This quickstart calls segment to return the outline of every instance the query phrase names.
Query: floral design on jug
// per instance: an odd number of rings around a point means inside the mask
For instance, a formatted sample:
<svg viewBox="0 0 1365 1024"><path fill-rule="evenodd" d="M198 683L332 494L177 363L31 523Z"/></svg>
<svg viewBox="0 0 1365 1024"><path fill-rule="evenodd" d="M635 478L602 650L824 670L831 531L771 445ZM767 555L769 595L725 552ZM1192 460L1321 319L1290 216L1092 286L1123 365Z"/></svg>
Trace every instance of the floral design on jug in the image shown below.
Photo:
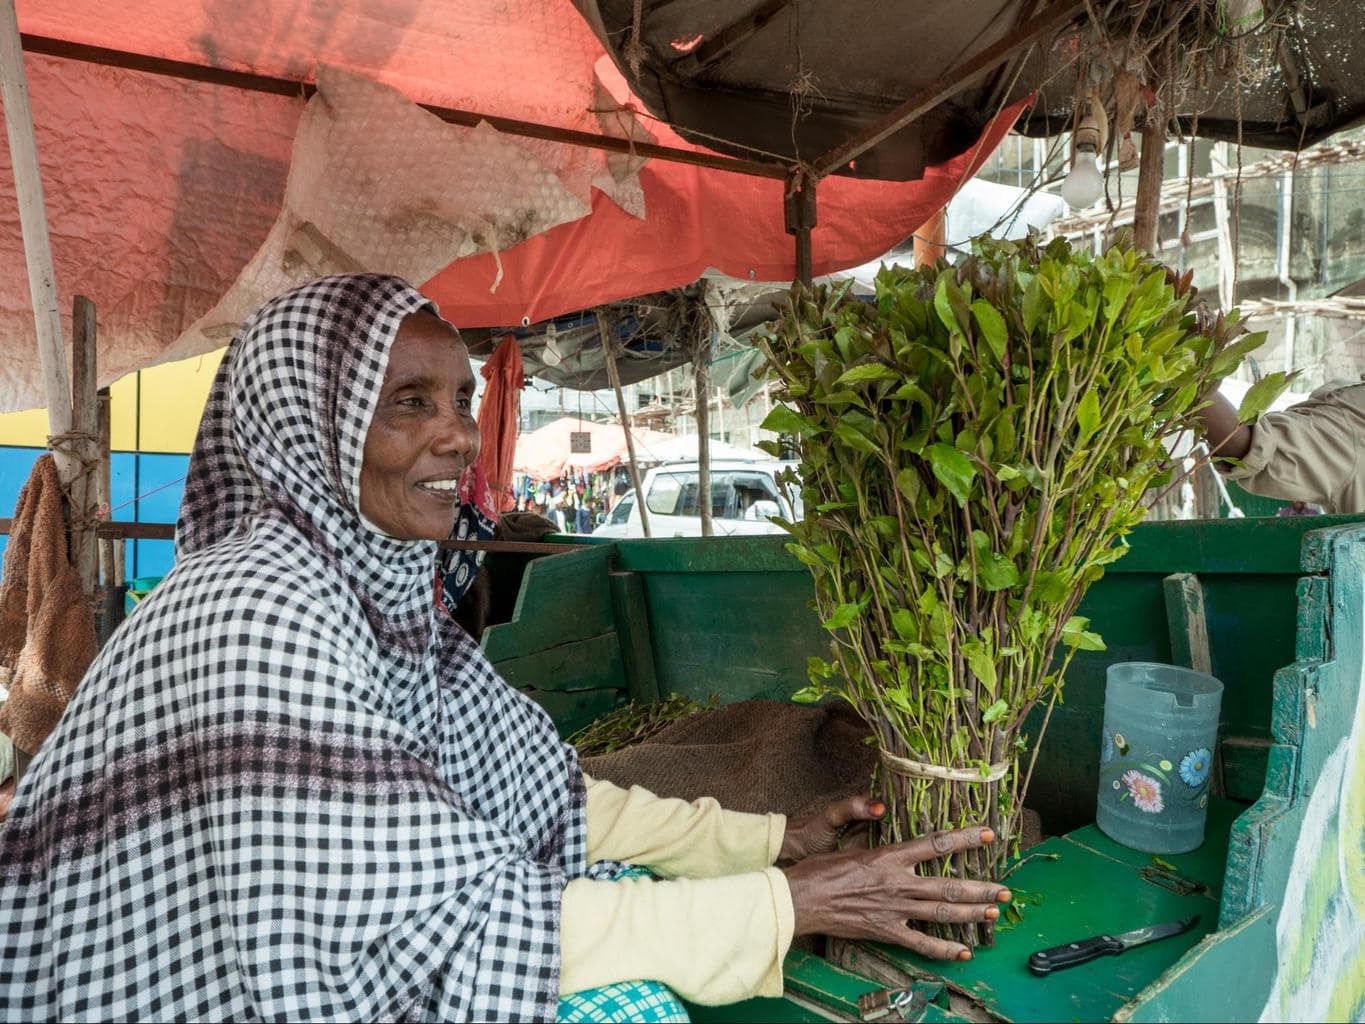
<svg viewBox="0 0 1365 1024"><path fill-rule="evenodd" d="M1133 768L1123 773L1121 778L1128 791L1122 799L1131 796L1136 807L1147 813L1159 813L1165 808L1160 781Z"/></svg>
<svg viewBox="0 0 1365 1024"><path fill-rule="evenodd" d="M1212 759L1211 752L1206 748L1200 748L1186 754L1180 762L1179 773L1181 779L1189 788L1199 789L1208 779L1211 771Z"/></svg>

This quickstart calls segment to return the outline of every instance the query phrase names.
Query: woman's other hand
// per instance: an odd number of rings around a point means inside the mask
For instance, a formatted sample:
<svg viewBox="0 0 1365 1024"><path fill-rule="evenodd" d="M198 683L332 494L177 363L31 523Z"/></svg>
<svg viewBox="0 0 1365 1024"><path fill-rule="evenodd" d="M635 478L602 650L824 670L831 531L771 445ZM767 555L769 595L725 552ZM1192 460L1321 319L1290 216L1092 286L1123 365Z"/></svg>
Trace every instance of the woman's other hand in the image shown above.
<svg viewBox="0 0 1365 1024"><path fill-rule="evenodd" d="M865 796L859 795L830 803L810 817L788 821L778 860L779 865L797 862L809 857L833 852L839 848L840 840L866 833L871 822L878 820L885 814L885 804Z"/></svg>
<svg viewBox="0 0 1365 1024"><path fill-rule="evenodd" d="M908 842L871 849L845 850L812 856L783 869L790 887L795 917L795 935L818 934L886 942L901 946L928 957L946 960L967 960L971 951L962 944L924 934L909 927L908 922L983 922L998 919L1001 910L995 905L1009 902L1011 892L999 883L919 876L914 873L915 866L995 841L994 833L985 827L934 833Z"/></svg>

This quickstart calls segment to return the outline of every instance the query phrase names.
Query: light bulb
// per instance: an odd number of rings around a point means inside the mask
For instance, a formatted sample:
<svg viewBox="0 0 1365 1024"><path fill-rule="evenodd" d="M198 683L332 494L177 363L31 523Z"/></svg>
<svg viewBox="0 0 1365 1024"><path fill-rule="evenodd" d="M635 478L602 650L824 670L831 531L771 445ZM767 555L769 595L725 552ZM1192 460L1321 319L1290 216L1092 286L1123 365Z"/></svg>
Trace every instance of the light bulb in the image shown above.
<svg viewBox="0 0 1365 1024"><path fill-rule="evenodd" d="M546 326L544 337L544 345L541 355L541 361L548 367L557 367L562 361L562 355L557 345L557 331L554 322L549 322Z"/></svg>
<svg viewBox="0 0 1365 1024"><path fill-rule="evenodd" d="M1077 147L1072 167L1061 187L1061 196L1070 207L1078 210L1088 208L1097 202L1103 193L1104 177L1098 168L1095 147L1082 145Z"/></svg>

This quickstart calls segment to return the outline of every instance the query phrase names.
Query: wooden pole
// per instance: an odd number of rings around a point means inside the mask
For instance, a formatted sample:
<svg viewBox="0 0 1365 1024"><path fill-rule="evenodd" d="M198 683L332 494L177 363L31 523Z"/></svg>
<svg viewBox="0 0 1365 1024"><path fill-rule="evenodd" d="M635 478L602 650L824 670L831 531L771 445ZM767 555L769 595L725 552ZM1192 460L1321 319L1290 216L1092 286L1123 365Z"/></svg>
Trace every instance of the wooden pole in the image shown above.
<svg viewBox="0 0 1365 1024"><path fill-rule="evenodd" d="M65 435L72 430L72 407L55 278L34 130L14 0L0 0L0 85L19 210L47 406L50 435ZM79 468L79 461L59 449L54 452L62 482L72 482Z"/></svg>
<svg viewBox="0 0 1365 1024"><path fill-rule="evenodd" d="M637 158L649 158L766 178L785 179L791 170L783 163L729 157L710 151L685 149L508 118L482 112L424 104L417 104L448 123L474 128L483 121L501 133L618 153ZM310 81L207 66L25 33L20 40L25 50L50 56L157 75L306 100L316 93L316 85Z"/></svg>
<svg viewBox="0 0 1365 1024"><path fill-rule="evenodd" d="M796 232L796 277L805 287L810 287L813 282L813 257L811 231L810 227L804 227Z"/></svg>
<svg viewBox="0 0 1365 1024"><path fill-rule="evenodd" d="M694 366L695 409L698 432L698 466L699 480L698 497L702 537L712 537L714 533L711 498L710 457L710 424L708 390L709 378L708 358L710 346L709 338L697 345Z"/></svg>
<svg viewBox="0 0 1365 1024"><path fill-rule="evenodd" d="M102 530L97 528L100 576L102 583L98 591L100 601L97 610L97 639L102 648L124 618L125 587L117 579L116 565L120 564L114 550L122 551L124 540L105 536ZM111 397L108 387L97 391L99 450L99 463L96 475L96 490L101 526L111 517Z"/></svg>
<svg viewBox="0 0 1365 1024"><path fill-rule="evenodd" d="M1137 249L1156 254L1158 242L1158 224L1161 201L1161 191L1164 174L1164 156L1166 137L1164 120L1154 110L1150 110L1143 129L1139 169L1139 177L1134 210L1134 226L1135 244Z"/></svg>
<svg viewBox="0 0 1365 1024"><path fill-rule="evenodd" d="M98 545L95 530L98 505L98 447L99 413L97 391L96 312L94 303L84 296L76 296L73 303L72 335L73 407L73 429L79 436L72 445L80 460L80 468L71 482L71 505L70 514L74 563L87 595L93 598L98 584Z"/></svg>
<svg viewBox="0 0 1365 1024"><path fill-rule="evenodd" d="M942 208L914 233L912 248L914 266L918 267L935 263L946 256L946 241L947 207Z"/></svg>
<svg viewBox="0 0 1365 1024"><path fill-rule="evenodd" d="M97 391L97 413L99 444L99 466L96 476L96 497L101 519L111 518L110 508L112 503L111 480L111 398L108 387ZM114 541L110 539L99 539L99 564L101 581L105 587L112 587L114 583L114 560L113 551Z"/></svg>
<svg viewBox="0 0 1365 1024"><path fill-rule="evenodd" d="M808 288L812 286L813 262L812 229L817 225L816 184L807 176L797 173L788 180L784 206L785 230L795 238L795 279Z"/></svg>
<svg viewBox="0 0 1365 1024"><path fill-rule="evenodd" d="M628 460L628 469L636 496L636 501L645 538L652 536L648 520L648 514L638 466L633 436L627 412L614 349L614 342L607 324L607 316L599 309L596 316L607 372L615 393L626 441Z"/></svg>

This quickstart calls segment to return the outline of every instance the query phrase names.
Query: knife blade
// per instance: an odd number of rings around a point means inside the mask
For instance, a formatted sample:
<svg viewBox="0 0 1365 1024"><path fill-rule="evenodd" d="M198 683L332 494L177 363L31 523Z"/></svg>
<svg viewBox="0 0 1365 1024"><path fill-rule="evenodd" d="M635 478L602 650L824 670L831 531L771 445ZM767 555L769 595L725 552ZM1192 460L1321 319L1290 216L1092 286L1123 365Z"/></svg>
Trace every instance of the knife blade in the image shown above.
<svg viewBox="0 0 1365 1024"><path fill-rule="evenodd" d="M1117 955L1129 949L1184 933L1197 925L1201 918L1199 914L1179 920L1145 927L1117 935L1100 935L1033 953L1028 959L1028 967L1035 975L1044 976L1054 971L1078 965L1106 955Z"/></svg>

